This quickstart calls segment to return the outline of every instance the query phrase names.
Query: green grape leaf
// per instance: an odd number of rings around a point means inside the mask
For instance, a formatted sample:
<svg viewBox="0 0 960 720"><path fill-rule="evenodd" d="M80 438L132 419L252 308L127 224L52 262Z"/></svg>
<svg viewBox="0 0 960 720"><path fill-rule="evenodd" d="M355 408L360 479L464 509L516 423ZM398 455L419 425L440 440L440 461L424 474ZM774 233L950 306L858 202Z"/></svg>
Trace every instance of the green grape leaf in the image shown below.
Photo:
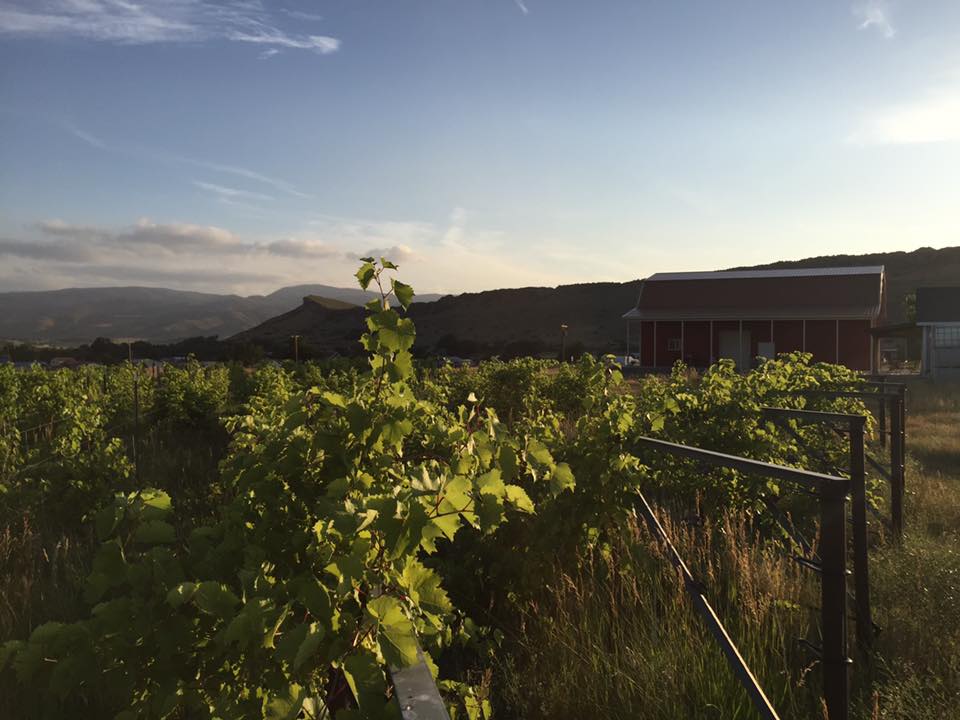
<svg viewBox="0 0 960 720"><path fill-rule="evenodd" d="M403 573L403 580L406 586L408 593L413 601L427 611L435 613L444 613L452 611L452 606L446 593L440 585L440 577L434 571L424 566L412 555L407 558Z"/></svg>
<svg viewBox="0 0 960 720"><path fill-rule="evenodd" d="M297 651L292 664L294 670L298 670L306 662L317 653L325 634L323 626L315 622L309 625L308 630L304 638Z"/></svg>
<svg viewBox="0 0 960 720"><path fill-rule="evenodd" d="M418 647L413 625L404 613L402 606L398 600L390 596L382 595L367 603L367 611L376 621L378 625L377 641L381 652L388 665L392 668L402 669L416 663L418 659Z"/></svg>
<svg viewBox="0 0 960 720"><path fill-rule="evenodd" d="M169 544L175 542L176 537L174 527L168 523L160 520L149 520L138 525L134 533L134 541L146 544Z"/></svg>
<svg viewBox="0 0 960 720"><path fill-rule="evenodd" d="M203 611L222 619L232 616L235 607L240 601L226 585L213 581L206 581L198 584L193 598L194 603Z"/></svg>
<svg viewBox="0 0 960 720"><path fill-rule="evenodd" d="M392 285L394 293L398 300L405 310L409 308L414 296L414 292L411 286L394 279Z"/></svg>
<svg viewBox="0 0 960 720"><path fill-rule="evenodd" d="M351 691L365 718L369 709L384 705L386 684L383 671L375 655L365 648L361 647L356 653L352 654L345 659L342 668Z"/></svg>
<svg viewBox="0 0 960 720"><path fill-rule="evenodd" d="M197 587L196 583L190 582L183 582L173 588L167 593L166 600L168 604L176 609L192 599Z"/></svg>
<svg viewBox="0 0 960 720"><path fill-rule="evenodd" d="M305 689L298 684L290 683L277 692L268 694L264 697L263 708L263 715L266 720L295 720L300 712L307 694Z"/></svg>
<svg viewBox="0 0 960 720"><path fill-rule="evenodd" d="M550 476L551 487L555 494L568 489L572 489L575 485L575 480L570 466L566 463L561 462L557 464Z"/></svg>
<svg viewBox="0 0 960 720"><path fill-rule="evenodd" d="M519 510L530 513L534 513L535 509L533 504L525 490L521 487L516 485L505 485L506 499Z"/></svg>
<svg viewBox="0 0 960 720"><path fill-rule="evenodd" d="M477 481L477 486L481 495L492 495L498 498L503 498L505 491L505 484L501 477L500 471L496 469L492 469L479 477Z"/></svg>

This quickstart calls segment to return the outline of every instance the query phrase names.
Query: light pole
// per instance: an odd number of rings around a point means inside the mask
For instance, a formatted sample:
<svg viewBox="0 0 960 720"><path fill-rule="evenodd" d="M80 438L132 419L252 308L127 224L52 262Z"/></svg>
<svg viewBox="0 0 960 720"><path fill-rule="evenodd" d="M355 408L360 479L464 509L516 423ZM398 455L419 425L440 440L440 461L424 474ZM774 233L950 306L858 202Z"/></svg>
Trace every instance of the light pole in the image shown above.
<svg viewBox="0 0 960 720"><path fill-rule="evenodd" d="M568 325L562 323L560 327L561 333L561 351L560 356L561 362L566 362L566 356L565 349L566 337L568 329Z"/></svg>

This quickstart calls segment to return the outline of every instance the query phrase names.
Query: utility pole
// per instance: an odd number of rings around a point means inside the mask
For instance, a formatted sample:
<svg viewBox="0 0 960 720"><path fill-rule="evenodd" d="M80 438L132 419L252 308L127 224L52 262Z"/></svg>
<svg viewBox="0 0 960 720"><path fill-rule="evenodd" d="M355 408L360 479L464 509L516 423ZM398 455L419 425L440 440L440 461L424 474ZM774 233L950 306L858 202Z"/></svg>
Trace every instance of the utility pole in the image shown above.
<svg viewBox="0 0 960 720"><path fill-rule="evenodd" d="M567 362L565 349L566 341L566 337L568 329L568 325L562 323L560 327L561 333L561 349L560 358L561 362Z"/></svg>
<svg viewBox="0 0 960 720"><path fill-rule="evenodd" d="M295 363L299 364L299 341L302 335L297 334L290 336L293 340L294 350L294 355Z"/></svg>

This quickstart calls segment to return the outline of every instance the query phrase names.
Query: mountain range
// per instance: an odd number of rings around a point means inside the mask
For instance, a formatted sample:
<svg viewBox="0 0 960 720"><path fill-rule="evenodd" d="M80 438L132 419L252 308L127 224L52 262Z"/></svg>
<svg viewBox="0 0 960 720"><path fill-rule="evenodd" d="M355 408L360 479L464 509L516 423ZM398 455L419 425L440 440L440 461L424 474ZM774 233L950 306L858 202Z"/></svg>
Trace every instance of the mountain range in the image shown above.
<svg viewBox="0 0 960 720"><path fill-rule="evenodd" d="M417 347L421 352L479 356L497 354L503 357L556 352L560 346L561 325L567 325L566 340L568 347L596 352L622 352L626 326L620 316L635 304L641 284L639 280L622 283L596 283L560 286L555 288L534 287L466 293L411 307L409 313L417 327ZM802 268L879 265L886 267L888 324L907 320L906 296L920 286L960 284L960 247L939 249L923 248L910 252L826 256L739 269ZM357 338L363 330L363 309L332 309L308 297L301 306L236 335L233 340L253 343L282 352L288 348L290 335L302 335L302 342L320 352L357 353Z"/></svg>
<svg viewBox="0 0 960 720"><path fill-rule="evenodd" d="M358 288L344 288L310 284L285 287L267 295L242 296L145 287L76 288L59 290L0 293L0 339L67 345L88 343L100 336L116 340L143 339L158 342L168 342L196 336L231 336L297 306L305 296L318 296L350 306L361 305L374 296ZM437 300L441 295L417 296L418 301Z"/></svg>
<svg viewBox="0 0 960 720"><path fill-rule="evenodd" d="M98 337L168 342L194 336L213 336L280 349L288 347L290 335L303 335L303 342L319 352L355 353L365 311L360 306L374 295L357 288L340 288L324 285L299 285L282 288L268 295L240 296L141 287L81 288L50 291L0 293L0 338L66 345L88 343ZM456 354L534 354L551 350L559 344L560 324L568 325L568 344L599 352L619 349L625 328L619 316L635 304L640 280L619 283L611 282L495 290L451 296L417 295L409 313L418 326L417 348ZM960 246L940 249L922 248L909 252L826 256L754 266L748 269L884 265L887 272L887 321L894 323L906 319L905 297L920 286L960 284Z"/></svg>

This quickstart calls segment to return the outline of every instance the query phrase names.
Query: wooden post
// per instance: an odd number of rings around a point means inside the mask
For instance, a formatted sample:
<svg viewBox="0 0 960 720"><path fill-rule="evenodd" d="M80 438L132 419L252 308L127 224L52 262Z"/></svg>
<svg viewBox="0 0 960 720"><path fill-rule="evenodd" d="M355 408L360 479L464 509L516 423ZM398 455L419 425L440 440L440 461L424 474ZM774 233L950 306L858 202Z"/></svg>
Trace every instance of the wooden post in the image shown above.
<svg viewBox="0 0 960 720"><path fill-rule="evenodd" d="M879 418L878 416L880 441L881 447L886 447L887 443L887 432L886 411L886 407L888 400L885 398L881 398L879 405ZM881 393L885 392L885 381L881 379L880 391ZM894 401L890 400L891 407Z"/></svg>
<svg viewBox="0 0 960 720"><path fill-rule="evenodd" d="M849 427L849 470L851 481L851 511L853 542L853 557L856 612L856 631L858 644L863 651L869 648L873 639L873 631L869 592L867 528L865 483L864 432L865 417L858 416L850 418Z"/></svg>
<svg viewBox="0 0 960 720"><path fill-rule="evenodd" d="M847 720L849 711L849 687L847 646L846 567L846 535L845 488L821 482L820 495L821 539L820 545L821 567L821 609L823 690L829 720Z"/></svg>
<svg viewBox="0 0 960 720"><path fill-rule="evenodd" d="M902 540L903 526L904 468L902 427L903 417L903 400L902 396L891 401L891 426L890 449L891 477L891 518L894 535L897 541Z"/></svg>

